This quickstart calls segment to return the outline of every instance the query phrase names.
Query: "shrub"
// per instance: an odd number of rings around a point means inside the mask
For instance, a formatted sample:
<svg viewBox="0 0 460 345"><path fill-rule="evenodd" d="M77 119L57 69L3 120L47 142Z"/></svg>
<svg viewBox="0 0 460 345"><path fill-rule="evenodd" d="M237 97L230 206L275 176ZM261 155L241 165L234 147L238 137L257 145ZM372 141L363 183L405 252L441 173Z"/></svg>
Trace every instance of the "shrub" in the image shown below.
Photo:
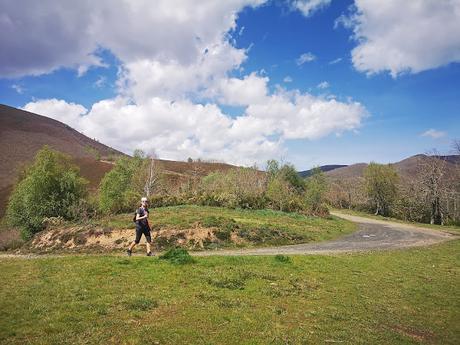
<svg viewBox="0 0 460 345"><path fill-rule="evenodd" d="M290 257L285 255L281 255L279 254L275 256L275 261L282 263L290 263L291 261Z"/></svg>
<svg viewBox="0 0 460 345"><path fill-rule="evenodd" d="M133 179L137 170L140 168L143 162L141 157L130 158L126 157L122 157L117 160L114 168L104 176L100 184L99 207L103 213L118 213L131 210L135 204L137 200L139 200L142 194L142 190L135 190L133 187Z"/></svg>
<svg viewBox="0 0 460 345"><path fill-rule="evenodd" d="M87 194L86 186L87 181L79 176L79 169L71 163L71 158L46 146L38 152L32 165L24 171L22 178L17 184L10 198L7 210L7 220L10 225L20 227L23 238L28 238L35 233L43 229L44 225L43 222L46 217L61 217L65 219L73 219L76 215L71 211Z"/></svg>
<svg viewBox="0 0 460 345"><path fill-rule="evenodd" d="M306 202L312 213L317 214L323 214L325 210L327 215L327 208L325 209L323 204L325 199L325 194L327 190L327 183L326 178L323 172L318 168L314 168L312 174L306 181L306 189L305 196Z"/></svg>
<svg viewBox="0 0 460 345"><path fill-rule="evenodd" d="M186 249L180 248L174 248L169 250L165 253L159 257L159 259L168 261L171 263L181 265L185 264L194 263L195 261L191 255L190 255Z"/></svg>

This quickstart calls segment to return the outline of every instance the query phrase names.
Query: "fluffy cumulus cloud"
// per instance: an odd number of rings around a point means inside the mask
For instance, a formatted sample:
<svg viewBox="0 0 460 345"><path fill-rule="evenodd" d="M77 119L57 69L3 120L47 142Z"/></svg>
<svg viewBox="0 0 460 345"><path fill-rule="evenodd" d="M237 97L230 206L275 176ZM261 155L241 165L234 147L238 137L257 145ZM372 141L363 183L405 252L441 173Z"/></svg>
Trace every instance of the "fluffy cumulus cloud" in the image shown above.
<svg viewBox="0 0 460 345"><path fill-rule="evenodd" d="M297 91L290 92L280 89L273 94L262 96L261 101L250 104L243 115L233 118L223 113L217 104L197 104L187 100L172 101L159 97L154 97L140 104L132 104L129 99L122 97L97 102L88 112L84 107L61 100L42 100L27 104L24 108L29 111L46 115L67 123L84 133L120 150L130 152L134 149L155 150L161 158L182 159L190 156L211 158L239 164L250 165L254 163L262 163L271 158L280 156L284 153L283 142L290 139L317 139L332 133L339 134L344 131L358 129L362 120L367 114L366 108L356 101L340 102L333 99L321 98Z"/></svg>
<svg viewBox="0 0 460 345"><path fill-rule="evenodd" d="M353 29L355 39L360 43L352 51L352 61L356 70L371 74L389 71L393 77L406 72L415 73L434 68L453 62L460 62L460 0L415 0L411 1L389 0L356 0L354 12L348 17L341 17L338 21Z"/></svg>
<svg viewBox="0 0 460 345"><path fill-rule="evenodd" d="M0 29L15 34L13 39L4 34L1 38L5 54L0 55L0 76L34 75L51 72L61 67L70 67L81 73L95 65L105 64L97 56L98 49L108 49L120 60L117 97L99 101L87 109L80 105L56 99L38 100L25 105L23 109L55 118L100 141L128 153L138 148L147 151L155 150L161 158L184 159L190 156L218 159L237 164L249 165L285 155L285 140L304 139L313 140L327 135L357 129L368 112L362 104L352 101L339 101L295 90L289 91L280 86L271 90L269 76L260 72L241 74L241 65L248 57L248 50L235 47L230 36L235 33L237 13L246 6L256 6L262 2L258 0L200 1L199 7L193 0L159 1L153 7L149 1L114 1L102 0L95 2L83 0L77 4L44 0L39 5L32 1L13 1L2 1L0 16ZM235 117L224 113L225 106L242 107L242 115ZM302 63L313 60L315 55L307 53L300 58ZM28 6L34 10L24 12L17 9Z"/></svg>
<svg viewBox="0 0 460 345"><path fill-rule="evenodd" d="M83 106L79 104L72 103L68 103L64 100L50 99L46 99L44 100L39 100L27 103L23 108L24 110L56 119L69 125L76 128L80 127L80 123L82 116L87 113L87 109Z"/></svg>
<svg viewBox="0 0 460 345"><path fill-rule="evenodd" d="M205 0L199 2L199 7L194 0L158 0L153 6L150 0L123 1L101 0L96 1L82 0L77 2L45 0L39 2L32 0L5 0L0 3L0 26L2 49L0 56L0 76L8 76L37 75L50 72L61 67L76 67L82 72L90 66L97 66L103 63L97 56L97 48L102 47L111 51L124 62L131 62L144 59L153 59L165 62L174 61L186 65L195 63L209 46L222 42L222 36L235 27L236 14L247 5L257 6L264 0L233 0L223 1Z"/></svg>

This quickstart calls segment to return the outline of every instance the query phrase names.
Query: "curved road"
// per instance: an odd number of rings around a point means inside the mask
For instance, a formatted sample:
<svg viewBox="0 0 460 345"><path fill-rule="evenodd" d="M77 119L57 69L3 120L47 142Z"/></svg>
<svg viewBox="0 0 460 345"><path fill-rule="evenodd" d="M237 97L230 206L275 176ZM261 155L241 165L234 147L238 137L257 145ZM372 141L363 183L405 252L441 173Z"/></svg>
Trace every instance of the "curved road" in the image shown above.
<svg viewBox="0 0 460 345"><path fill-rule="evenodd" d="M220 250L195 252L191 255L199 256L222 255L234 256L241 255L266 255L289 254L298 254L302 255L311 254L327 254L388 249L397 249L410 247L425 246L449 240L460 238L460 237L446 232L388 221L378 220L332 212L333 215L358 223L358 231L335 240L317 243L292 245L274 247L234 250Z"/></svg>

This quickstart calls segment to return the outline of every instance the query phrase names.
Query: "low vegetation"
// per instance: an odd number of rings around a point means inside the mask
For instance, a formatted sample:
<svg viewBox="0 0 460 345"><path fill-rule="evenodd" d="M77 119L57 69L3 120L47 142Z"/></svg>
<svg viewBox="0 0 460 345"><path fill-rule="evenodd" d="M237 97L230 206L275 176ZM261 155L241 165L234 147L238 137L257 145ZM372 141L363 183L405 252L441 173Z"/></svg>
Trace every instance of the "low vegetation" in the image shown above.
<svg viewBox="0 0 460 345"><path fill-rule="evenodd" d="M459 266L460 240L429 247L389 252L332 256L198 257L193 264L179 265L155 258L139 257L124 258L113 256L74 256L0 260L0 270L5 277L0 294L0 343L11 344L37 343L82 344L169 344L190 343L263 344L334 343L357 344L458 344L460 340L460 323Z"/></svg>
<svg viewBox="0 0 460 345"><path fill-rule="evenodd" d="M161 207L151 210L150 222L153 232L155 250L166 250L171 248L180 247L192 250L281 245L322 241L335 238L356 230L356 225L351 222L334 217L322 218L271 210L248 210L206 206L184 205L180 206ZM122 251L133 238L134 234L134 224L132 220L132 214L121 214L113 216L106 216L84 222L63 222L48 226L47 230L37 235L23 250L38 252L99 252Z"/></svg>

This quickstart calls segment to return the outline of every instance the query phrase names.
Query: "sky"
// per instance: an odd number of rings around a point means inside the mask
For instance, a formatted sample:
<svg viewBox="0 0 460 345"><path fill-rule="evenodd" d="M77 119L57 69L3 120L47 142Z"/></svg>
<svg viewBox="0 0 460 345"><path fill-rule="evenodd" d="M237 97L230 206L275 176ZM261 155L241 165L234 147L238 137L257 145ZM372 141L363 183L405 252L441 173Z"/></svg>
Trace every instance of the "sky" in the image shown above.
<svg viewBox="0 0 460 345"><path fill-rule="evenodd" d="M394 162L435 148L446 154L450 153L452 141L460 138L460 0L291 0L279 1L249 0L160 0L153 2L146 0L55 1L51 0L0 0L0 103L20 108L59 120L90 137L129 154L138 148L164 159L185 160L190 157L263 168L269 158L294 164L299 171L326 164L348 164L373 161L383 163Z"/></svg>

